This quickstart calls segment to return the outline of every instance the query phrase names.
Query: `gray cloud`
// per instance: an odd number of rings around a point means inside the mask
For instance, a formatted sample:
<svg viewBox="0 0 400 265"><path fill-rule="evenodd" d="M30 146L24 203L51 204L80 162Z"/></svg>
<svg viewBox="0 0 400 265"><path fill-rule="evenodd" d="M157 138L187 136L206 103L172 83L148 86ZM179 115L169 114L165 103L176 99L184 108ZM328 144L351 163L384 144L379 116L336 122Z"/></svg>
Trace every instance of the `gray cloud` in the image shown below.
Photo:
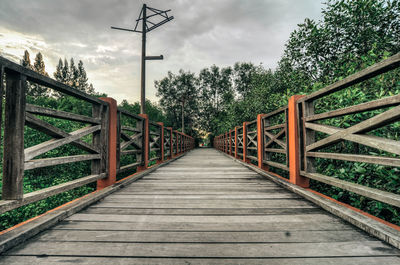
<svg viewBox="0 0 400 265"><path fill-rule="evenodd" d="M72 57L83 60L90 80L94 84L97 91L104 92L120 101L125 98L132 102L139 100L141 38L139 34L111 30L109 26L133 27L143 1L119 0L38 0L34 1L15 0L0 2L0 45L4 43L11 47L0 46L0 51L17 60L17 52L27 49L33 52L41 51L44 55L48 69L53 70L59 57ZM175 19L148 34L147 54L154 55L164 54L165 61L148 61L147 76L147 97L156 101L153 81L164 77L169 69L175 73L180 69L198 71L213 64L226 66L231 65L237 61L249 61L269 67L274 68L282 53L284 44L292 30L307 17L316 19L320 17L322 3L317 0L170 0L172 1L154 0L145 2L150 6L160 9L171 9ZM12 38L14 32L26 37L26 41L21 41L18 37Z"/></svg>

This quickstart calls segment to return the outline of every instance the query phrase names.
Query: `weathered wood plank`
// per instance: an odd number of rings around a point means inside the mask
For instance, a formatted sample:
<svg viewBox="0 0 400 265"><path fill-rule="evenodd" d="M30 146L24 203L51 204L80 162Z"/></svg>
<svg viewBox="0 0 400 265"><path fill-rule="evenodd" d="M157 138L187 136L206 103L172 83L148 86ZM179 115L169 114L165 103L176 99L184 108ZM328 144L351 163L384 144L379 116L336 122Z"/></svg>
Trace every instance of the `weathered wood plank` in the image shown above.
<svg viewBox="0 0 400 265"><path fill-rule="evenodd" d="M351 127L339 131L317 142L311 144L306 146L306 151L316 150L333 144L343 139L347 139L346 136L350 136L356 134L356 133L361 134L391 123L396 120L400 119L400 106L398 106L393 108L375 116L361 122ZM376 147L379 149L379 146Z"/></svg>
<svg viewBox="0 0 400 265"><path fill-rule="evenodd" d="M26 80L31 81L37 84L51 88L57 91L74 97L89 102L102 105L105 105L105 103L97 98L80 91L65 84L57 81L49 77L40 74L34 71L22 66L0 56L0 64L4 66L7 74L14 71L26 76Z"/></svg>
<svg viewBox="0 0 400 265"><path fill-rule="evenodd" d="M121 126L122 131L123 130L130 131L138 133L141 133L141 131L133 127L127 126Z"/></svg>
<svg viewBox="0 0 400 265"><path fill-rule="evenodd" d="M139 141L142 136L142 134L140 133L133 136L130 136L121 131L121 138L125 140L125 142L121 143L121 150L126 149L127 147L131 145L133 148L137 149L141 149L140 141Z"/></svg>
<svg viewBox="0 0 400 265"><path fill-rule="evenodd" d="M83 128L73 132L69 133L69 136L66 137L61 139L53 139L34 146L27 148L24 150L25 156L25 160L28 161L35 157L45 153L61 146L75 141L87 135L97 131L101 129L101 125L94 125L96 126L91 126Z"/></svg>
<svg viewBox="0 0 400 265"><path fill-rule="evenodd" d="M123 150L125 151L121 151L120 154L121 156L124 155L136 154L140 154L141 152L141 150Z"/></svg>
<svg viewBox="0 0 400 265"><path fill-rule="evenodd" d="M259 215L283 215L304 214L316 214L321 213L321 210L315 207L307 208L243 208L239 209L233 208L202 208L204 209L190 208L183 209L177 208L173 209L169 208L155 208L151 209L143 208L121 208L115 207L113 208L97 206L92 206L87 210L83 213L92 214L111 214L116 215L120 214L125 215L165 215L172 216L170 215L205 216L211 215L218 216L218 215L223 216L227 215L230 216L237 216L248 215L252 216Z"/></svg>
<svg viewBox="0 0 400 265"><path fill-rule="evenodd" d="M64 138L69 136L69 134L58 128L40 119L35 117L34 115L27 113L26 114L26 125L34 129L44 133L54 138ZM99 149L79 139L78 139L74 141L70 143L70 144L75 146L85 151L87 151L91 153L99 153Z"/></svg>
<svg viewBox="0 0 400 265"><path fill-rule="evenodd" d="M86 155L81 155L69 156L50 158L32 160L26 161L24 165L24 169L26 170L43 167L58 165L62 164L71 163L96 159L100 159L100 155L98 154L88 154Z"/></svg>
<svg viewBox="0 0 400 265"><path fill-rule="evenodd" d="M400 262L400 257L380 257L372 256L370 257L349 257L307 258L256 258L246 259L236 258L232 259L226 258L220 258L216 259L212 258L139 258L113 257L112 262L119 265L157 265L161 264L166 265L185 265L189 264L196 265L253 265L267 264L272 265L302 265L306 264L311 265L332 264L351 265L374 265L378 264L393 265L398 265ZM65 256L7 256L0 258L0 264L14 265L17 264L36 264L47 265L75 263L82 263L90 265L106 264L110 262L110 259L105 257L87 257Z"/></svg>
<svg viewBox="0 0 400 265"><path fill-rule="evenodd" d="M118 173L122 173L133 169L140 165L141 165L141 161L137 162L123 166L119 168Z"/></svg>
<svg viewBox="0 0 400 265"><path fill-rule="evenodd" d="M307 152L306 155L312 157L341 160L348 161L366 163L381 164L379 165L393 166L400 167L400 159L391 157L376 156L364 155L352 154L336 153L314 152Z"/></svg>
<svg viewBox="0 0 400 265"><path fill-rule="evenodd" d="M11 73L7 73L6 80L5 120L4 125L4 143L3 152L4 156L3 167L3 174L2 179L3 183L2 188L2 198L8 200L20 200L23 196L24 161L24 128L25 122L26 88L26 76L19 74Z"/></svg>
<svg viewBox="0 0 400 265"><path fill-rule="evenodd" d="M263 163L276 168L283 169L281 170L289 171L289 167L288 167L284 164L272 161L270 161L264 160Z"/></svg>
<svg viewBox="0 0 400 265"><path fill-rule="evenodd" d="M95 118L86 116L58 110L56 110L44 107L34 105L30 104L26 104L26 111L32 114L37 114L37 115L50 117L64 119L68 120L81 122L88 123L96 125L100 124L100 119Z"/></svg>
<svg viewBox="0 0 400 265"><path fill-rule="evenodd" d="M329 222L336 219L328 214L301 214L299 215L293 215L289 218L283 215L250 216L177 216L153 215L151 218L161 223L167 222L168 223L177 222L196 223L200 222L213 223L248 223L252 222L257 223L288 222L292 223L305 222L311 220L322 222ZM146 220L150 218L145 215L122 215L100 214L88 214L78 213L68 218L69 221L103 221L134 222ZM110 203L103 203L102 206L113 205ZM208 209L213 207L204 207ZM133 205L127 205L131 207ZM155 208L161 208L160 206Z"/></svg>
<svg viewBox="0 0 400 265"><path fill-rule="evenodd" d="M12 251L10 254L15 255L64 255L87 256L105 256L110 257L114 256L135 257L236 257L240 258L275 257L328 257L380 256L390 256L399 255L398 251L379 241L366 241L361 246L359 242L340 242L318 243L282 243L270 244L266 243L250 244L223 243L217 244L185 243L168 244L150 243L91 242L53 242L49 245L48 242L33 242L26 246L21 246Z"/></svg>
<svg viewBox="0 0 400 265"><path fill-rule="evenodd" d="M383 191L358 184L346 181L333 177L331 177L316 173L307 173L302 171L301 174L302 175L315 180L344 189L345 190L356 193L363 196L383 202L400 208L400 195L394 193Z"/></svg>
<svg viewBox="0 0 400 265"><path fill-rule="evenodd" d="M139 231L122 231L118 232L112 231L104 231L100 236L97 231L55 230L50 230L36 238L37 241L55 242L59 241L74 242L86 241L95 242L115 242L138 243L142 242L177 243L199 243L216 242L220 243L224 242L249 243L275 243L279 242L284 243L295 242L299 243L301 242L306 243L317 242L315 243L330 242L373 241L370 237L357 231L348 230L344 231L293 231L289 233L285 231L269 232L253 232L247 231L243 232L232 232L228 231L224 232L179 232Z"/></svg>
<svg viewBox="0 0 400 265"><path fill-rule="evenodd" d="M281 222L233 222L229 223L205 222L160 222L152 217L144 223L141 219L134 222L128 222L118 223L118 226L110 225L110 222L98 221L64 221L58 225L55 229L66 230L110 231L274 231L315 231L322 230L327 231L348 230L352 230L352 227L337 218L329 222L319 222L319 220L308 219L306 222L291 222L288 217L287 219Z"/></svg>
<svg viewBox="0 0 400 265"><path fill-rule="evenodd" d="M74 180L64 183L47 188L25 194L21 200L0 200L0 213L3 213L13 209L15 209L24 205L41 200L60 193L82 186L95 181L99 179L106 177L105 173L97 175L91 175Z"/></svg>
<svg viewBox="0 0 400 265"><path fill-rule="evenodd" d="M268 147L270 145L274 142L281 146L284 149L286 149L286 144L280 140L279 141L279 137L280 137L285 134L286 131L284 127L277 135L274 135L266 131L263 133L271 139L266 143L264 147Z"/></svg>
<svg viewBox="0 0 400 265"><path fill-rule="evenodd" d="M299 99L299 102L308 101L312 99L314 100L343 89L378 75L396 68L400 66L400 52L387 59L377 63L367 68L336 82L335 83Z"/></svg>
<svg viewBox="0 0 400 265"><path fill-rule="evenodd" d="M381 150L399 155L400 155L400 145L399 141L397 141L380 137L369 135L350 134L342 135L343 139L347 140L364 145ZM339 132L343 132L345 129L335 127L331 126L311 123L305 123L306 127L311 129L332 135ZM309 147L306 152L310 151Z"/></svg>
<svg viewBox="0 0 400 265"><path fill-rule="evenodd" d="M194 262L199 261L203 264L222 264L240 260L243 264L279 262L274 264L311 264L316 260L333 264L337 261L349 262L358 261L363 257L377 261L378 257L386 258L388 262L396 262L391 258L398 258L399 252L391 247L354 229L344 222L308 202L249 171L228 160L222 159L221 155L210 149L191 152L176 164L171 164L149 175L147 179L126 187L80 213L71 216L67 219L27 244L8 252L1 262L6 258L17 257L25 258L40 255L50 255L43 259L58 262L63 257L73 257L73 261L90 264L92 258L101 263L118 262L120 257L133 262L128 264L152 262L165 264L189 260ZM216 159L221 161L213 164ZM158 259L151 261L150 257Z"/></svg>
<svg viewBox="0 0 400 265"><path fill-rule="evenodd" d="M355 105L340 109L326 112L324 113L316 114L306 117L306 122L319 120L330 118L338 117L352 114L379 109L381 108L395 106L400 104L400 95L396 95L394 96L388 97Z"/></svg>

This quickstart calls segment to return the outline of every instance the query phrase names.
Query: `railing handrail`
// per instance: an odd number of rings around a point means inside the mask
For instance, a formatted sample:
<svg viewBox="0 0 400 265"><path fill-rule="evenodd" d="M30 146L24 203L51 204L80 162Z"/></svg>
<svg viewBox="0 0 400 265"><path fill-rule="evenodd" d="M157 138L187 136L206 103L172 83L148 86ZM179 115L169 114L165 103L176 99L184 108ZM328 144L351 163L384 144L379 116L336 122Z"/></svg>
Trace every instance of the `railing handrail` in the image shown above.
<svg viewBox="0 0 400 265"><path fill-rule="evenodd" d="M302 96L291 96L288 105L265 114L259 114L256 138L253 133L249 139L248 125L255 122L244 122L242 126L235 126L235 142L239 142L238 131L242 129L242 147L238 144L232 156L239 158L248 163L257 162L257 166L268 171L270 167L281 170L288 171L289 175L288 181L299 186L308 188L310 179L341 188L354 193L395 206L400 208L400 195L390 192L368 187L355 183L324 175L316 172L314 164L314 158L331 159L354 162L359 162L396 167L400 167L400 158L392 157L326 152L317 152L322 148L343 140L350 141L400 156L400 141L365 134L370 131L400 120L400 95L396 95L339 109L332 110L314 115L314 104L316 100L387 72L400 67L400 52L382 61L308 95ZM383 112L347 128L336 127L311 122L379 109ZM226 133L215 136L214 145L217 149L228 153L225 144ZM284 122L272 125L267 124L267 119L285 113ZM271 153L279 153L286 156L286 163L281 163L271 160ZM329 135L321 140L316 141L314 131L325 133ZM249 148L249 144L253 145L257 142L257 156L254 155L255 151L254 147ZM281 148L264 148L271 143L275 144ZM274 134L270 132L275 130L280 132ZM287 142L280 140L285 137ZM243 148L243 154L238 153Z"/></svg>
<svg viewBox="0 0 400 265"><path fill-rule="evenodd" d="M115 100L111 98L97 98L48 77L44 76L0 56L0 97L3 98L3 81L6 81L6 96L4 131L4 148L3 187L2 200L0 200L0 214L22 206L97 181L97 189L102 189L115 183L117 173L136 169L136 173L145 170L149 167L149 162L154 161L158 164L178 156L194 148L194 138L185 134L179 133L175 143L177 148L175 152L164 152L166 139L172 143L172 128L166 130L171 133L164 133L166 127L161 123L150 121L147 115L137 115L117 106ZM23 193L23 179L25 170L62 164L79 162L82 161L91 161L91 174L80 178L33 192ZM92 104L92 116L72 113L26 103L27 81L52 89ZM72 144L82 150L89 152L89 154L75 155L42 159L34 159L38 156L67 144ZM25 125L51 136L54 139L24 149L24 129ZM91 125L72 132L67 132L33 115L45 116L65 120L82 122ZM121 156L136 156L136 162L121 166L120 161ZM133 122L123 125L123 121L119 118L124 115ZM92 136L92 144L80 139L86 136ZM156 156L150 157L150 150L156 151ZM151 131L149 125L154 126L157 130ZM2 113L2 104L0 104L0 113ZM154 132L158 135L153 137Z"/></svg>

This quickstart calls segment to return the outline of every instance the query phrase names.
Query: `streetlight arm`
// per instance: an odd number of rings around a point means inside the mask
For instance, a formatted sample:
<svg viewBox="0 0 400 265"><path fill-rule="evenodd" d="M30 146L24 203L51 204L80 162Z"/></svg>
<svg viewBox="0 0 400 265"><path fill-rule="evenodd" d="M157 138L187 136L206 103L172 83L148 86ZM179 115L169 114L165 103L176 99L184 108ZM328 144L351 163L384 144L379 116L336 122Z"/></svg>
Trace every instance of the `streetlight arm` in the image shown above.
<svg viewBox="0 0 400 265"><path fill-rule="evenodd" d="M134 32L141 33L141 31L129 29L122 28L111 26L111 29L121 30L125 31Z"/></svg>
<svg viewBox="0 0 400 265"><path fill-rule="evenodd" d="M163 60L163 55L159 55L161 56L147 56L146 55L145 60Z"/></svg>

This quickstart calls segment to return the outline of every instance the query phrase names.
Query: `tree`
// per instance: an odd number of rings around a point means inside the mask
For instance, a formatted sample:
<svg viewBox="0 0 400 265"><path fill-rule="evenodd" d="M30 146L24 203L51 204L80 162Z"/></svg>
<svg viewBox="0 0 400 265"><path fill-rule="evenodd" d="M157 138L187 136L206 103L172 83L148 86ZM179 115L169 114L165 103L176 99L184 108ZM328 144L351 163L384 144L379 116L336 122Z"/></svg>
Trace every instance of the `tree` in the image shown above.
<svg viewBox="0 0 400 265"><path fill-rule="evenodd" d="M146 100L146 113L149 117L149 120L159 122L163 122L164 126L168 127L173 126L163 113L161 107L154 103L148 100ZM130 104L127 100L123 100L118 106L132 113L139 114L140 112L140 103L138 102L133 103L135 104Z"/></svg>
<svg viewBox="0 0 400 265"><path fill-rule="evenodd" d="M42 54L40 52L36 54L35 60L33 65L31 64L29 51L25 50L23 57L21 61L21 65L40 74L45 76L49 76L45 69L45 65ZM47 87L36 84L32 84L28 81L27 90L27 95L36 98L41 96L45 96L49 95L49 90Z"/></svg>
<svg viewBox="0 0 400 265"><path fill-rule="evenodd" d="M240 63L238 62L234 64L233 71L233 78L234 88L237 93L243 98L247 96L251 89L250 83L255 73L257 68L251 63Z"/></svg>
<svg viewBox="0 0 400 265"><path fill-rule="evenodd" d="M60 57L58 64L56 68L56 70L53 75L56 80L60 82L65 83L67 82L67 76L65 76L63 70L64 68L62 59Z"/></svg>
<svg viewBox="0 0 400 265"><path fill-rule="evenodd" d="M89 94L94 95L95 91L93 86L90 82L89 84L87 76L85 68L84 70L83 62L80 60L77 68L73 58L70 59L69 65L67 59L64 59L64 64L60 57L56 70L53 75L57 81L64 83L76 89Z"/></svg>
<svg viewBox="0 0 400 265"><path fill-rule="evenodd" d="M372 49L382 59L386 51L391 55L400 51L400 0L377 0L373 1L367 0L352 1L348 0L329 0L322 12L323 16L321 21L317 22L307 19L292 32L285 48L284 54L279 63L278 71L282 77L280 81L287 86L289 90L295 93L300 89L309 93L314 83L330 83L340 77L348 74L347 70L343 72L341 66L351 60L356 63L355 71L363 68L362 64L364 60L362 56L367 56Z"/></svg>
<svg viewBox="0 0 400 265"><path fill-rule="evenodd" d="M197 118L198 102L198 91L196 83L198 81L193 73L180 70L177 76L168 71L168 76L159 81L155 81L155 86L157 90L157 96L161 97L160 103L168 119L171 119L174 128L181 128L182 116L184 113L185 132L191 133L195 131L193 127Z"/></svg>
<svg viewBox="0 0 400 265"><path fill-rule="evenodd" d="M32 67L30 59L30 55L28 51L26 50L25 50L23 58L21 61L21 65L24 67L32 70Z"/></svg>
<svg viewBox="0 0 400 265"><path fill-rule="evenodd" d="M78 70L77 77L78 85L78 89L89 94L94 94L95 92L92 84L90 83L89 85L87 75L83 65L83 62L80 60L78 64Z"/></svg>
<svg viewBox="0 0 400 265"><path fill-rule="evenodd" d="M199 100L199 112L200 118L198 122L199 128L207 132L215 132L217 126L220 118L224 117L227 109L234 99L234 93L232 81L232 67L220 68L214 65L213 66L201 70L198 78L199 90L200 95Z"/></svg>

